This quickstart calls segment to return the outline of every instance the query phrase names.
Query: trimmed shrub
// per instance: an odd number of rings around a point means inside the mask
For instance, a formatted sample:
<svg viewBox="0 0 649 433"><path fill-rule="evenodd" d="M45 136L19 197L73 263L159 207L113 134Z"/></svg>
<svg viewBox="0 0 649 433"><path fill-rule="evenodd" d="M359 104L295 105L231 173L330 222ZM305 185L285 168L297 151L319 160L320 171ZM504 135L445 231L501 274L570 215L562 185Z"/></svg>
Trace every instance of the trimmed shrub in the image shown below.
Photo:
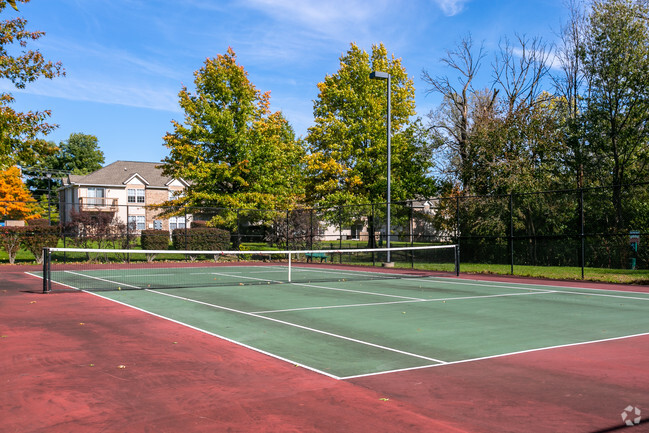
<svg viewBox="0 0 649 433"><path fill-rule="evenodd" d="M142 249L149 250L165 250L169 248L169 232L165 230L141 230L141 243Z"/></svg>
<svg viewBox="0 0 649 433"><path fill-rule="evenodd" d="M144 250L167 250L169 246L169 232L165 230L141 230L141 245ZM151 254L147 253L146 256L148 262L152 262L155 258L157 254Z"/></svg>
<svg viewBox="0 0 649 433"><path fill-rule="evenodd" d="M40 226L50 226L50 224L47 218L35 218L27 221L29 227Z"/></svg>
<svg viewBox="0 0 649 433"><path fill-rule="evenodd" d="M181 250L227 250L230 246L230 232L222 229L209 227L193 227L186 229L174 229L172 235L172 240L174 249Z"/></svg>

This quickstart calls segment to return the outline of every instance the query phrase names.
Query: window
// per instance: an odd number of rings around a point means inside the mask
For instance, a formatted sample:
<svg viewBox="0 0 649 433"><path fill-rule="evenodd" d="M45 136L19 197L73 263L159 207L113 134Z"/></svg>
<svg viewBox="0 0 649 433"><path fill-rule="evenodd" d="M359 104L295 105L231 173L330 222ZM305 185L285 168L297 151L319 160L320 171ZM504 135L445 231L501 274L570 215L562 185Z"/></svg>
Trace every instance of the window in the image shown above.
<svg viewBox="0 0 649 433"><path fill-rule="evenodd" d="M183 216L181 217L171 217L169 220L169 224L170 230L185 228L185 217Z"/></svg>
<svg viewBox="0 0 649 433"><path fill-rule="evenodd" d="M184 197L184 190L169 190L168 193L168 199L171 200Z"/></svg>
<svg viewBox="0 0 649 433"><path fill-rule="evenodd" d="M160 220L155 220L153 221L154 229L157 230L162 230L162 221Z"/></svg>
<svg viewBox="0 0 649 433"><path fill-rule="evenodd" d="M128 200L127 198L128 203L144 203L145 201L145 190L143 189L129 189L127 190Z"/></svg>
<svg viewBox="0 0 649 433"><path fill-rule="evenodd" d="M145 225L145 216L129 216L128 219L128 226L129 230L143 230L146 228Z"/></svg>
<svg viewBox="0 0 649 433"><path fill-rule="evenodd" d="M99 206L104 204L104 200L103 200L105 196L104 192L104 188L89 187L87 191L88 203L86 204L90 205Z"/></svg>

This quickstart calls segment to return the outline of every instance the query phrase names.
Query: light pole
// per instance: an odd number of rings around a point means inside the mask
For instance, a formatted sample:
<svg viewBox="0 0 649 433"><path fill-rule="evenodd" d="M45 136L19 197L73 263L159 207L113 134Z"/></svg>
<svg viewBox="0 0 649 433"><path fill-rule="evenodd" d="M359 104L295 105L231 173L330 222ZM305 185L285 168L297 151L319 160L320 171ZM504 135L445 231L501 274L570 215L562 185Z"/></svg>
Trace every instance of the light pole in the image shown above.
<svg viewBox="0 0 649 433"><path fill-rule="evenodd" d="M387 130L387 234L387 246L388 250L387 255L387 262L390 263L391 259L389 248L390 248L391 228L391 101L391 76L389 73L378 71L374 71L370 73L369 79L387 80L387 112L386 116Z"/></svg>
<svg viewBox="0 0 649 433"><path fill-rule="evenodd" d="M50 200L51 192L51 181L52 173L49 172L45 174L48 181L48 193L47 197L48 203L48 224L51 225L51 212L50 208L51 198Z"/></svg>

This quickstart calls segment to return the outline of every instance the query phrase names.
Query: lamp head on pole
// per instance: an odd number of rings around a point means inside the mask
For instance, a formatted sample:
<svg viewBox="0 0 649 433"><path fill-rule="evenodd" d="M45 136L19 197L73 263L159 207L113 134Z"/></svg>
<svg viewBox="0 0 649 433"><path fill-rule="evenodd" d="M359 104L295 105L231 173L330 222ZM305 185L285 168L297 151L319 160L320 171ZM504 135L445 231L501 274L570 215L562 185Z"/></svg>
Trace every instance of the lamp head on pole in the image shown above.
<svg viewBox="0 0 649 433"><path fill-rule="evenodd" d="M372 79L379 79L383 80L384 79L388 79L390 75L389 73L378 71L374 71L370 73L369 78Z"/></svg>

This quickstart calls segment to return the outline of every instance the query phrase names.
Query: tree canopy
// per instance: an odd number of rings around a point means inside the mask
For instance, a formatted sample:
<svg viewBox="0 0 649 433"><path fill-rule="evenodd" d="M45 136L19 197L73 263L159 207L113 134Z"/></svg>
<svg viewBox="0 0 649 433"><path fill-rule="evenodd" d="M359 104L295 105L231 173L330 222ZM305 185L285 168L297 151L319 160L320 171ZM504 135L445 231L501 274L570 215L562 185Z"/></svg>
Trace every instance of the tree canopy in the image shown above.
<svg viewBox="0 0 649 433"><path fill-rule="evenodd" d="M51 114L50 110L22 112L15 111L10 106L15 100L11 93L3 92L0 95L0 168L5 168L15 164L30 165L35 163L40 155L52 154L54 149L40 137L54 130L55 126L46 122ZM39 40L45 32L26 30L27 21L19 17L3 20L0 24L0 78L9 80L17 89L23 89L30 83L40 78L53 78L65 74L60 62L47 61L38 50L26 50L27 42ZM10 47L14 44L18 44L23 50L16 56L10 52ZM7 8L7 1L0 1L0 14ZM13 7L17 10L15 2L10 2ZM25 3L30 0L19 0Z"/></svg>
<svg viewBox="0 0 649 433"><path fill-rule="evenodd" d="M21 176L21 172L18 167L14 166L0 171L0 218L5 219L15 219L20 220L28 218L37 218L41 216L38 213L39 209L31 194L22 180Z"/></svg>
<svg viewBox="0 0 649 433"><path fill-rule="evenodd" d="M206 60L203 67L195 72L194 93L184 86L179 94L179 103L185 114L184 122L173 121L173 131L164 136L164 143L170 153L164 160L163 170L165 174L186 180L190 183L184 197L175 201L180 204L236 209L266 209L285 208L301 200L303 193L300 174L304 151L295 138L293 130L281 112L270 112L270 93L262 93L249 81L247 72L239 65L234 51L230 48L226 53ZM214 220L215 224L228 225L232 220L232 215L221 215Z"/></svg>
<svg viewBox="0 0 649 433"><path fill-rule="evenodd" d="M392 200L406 200L432 192L432 179L427 175L432 164L427 143L416 129L419 123L411 123L411 117L415 115L414 84L401 63L394 55L389 57L383 44L373 46L370 54L352 43L348 51L341 56L339 70L318 84L319 93L314 105L314 125L308 131L307 141L310 153L307 159L307 194L310 202L326 206L358 203L385 202L387 182L386 82L368 78L372 70L390 73L392 82L391 96Z"/></svg>

